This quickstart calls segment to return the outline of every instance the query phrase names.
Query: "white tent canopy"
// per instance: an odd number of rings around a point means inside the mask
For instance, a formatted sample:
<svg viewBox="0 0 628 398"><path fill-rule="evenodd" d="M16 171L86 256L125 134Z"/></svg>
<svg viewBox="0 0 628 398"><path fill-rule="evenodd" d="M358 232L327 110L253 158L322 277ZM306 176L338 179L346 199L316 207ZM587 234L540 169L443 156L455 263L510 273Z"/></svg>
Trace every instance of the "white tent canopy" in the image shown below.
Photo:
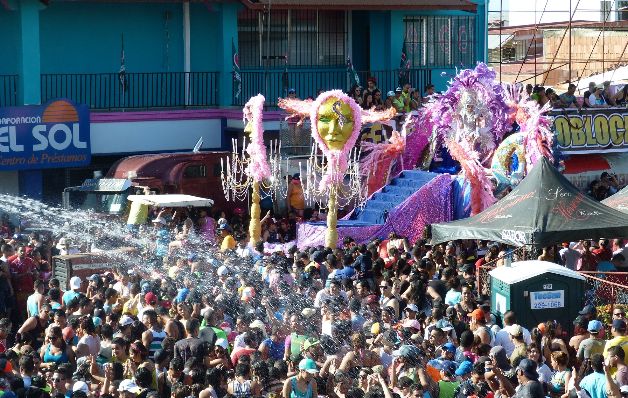
<svg viewBox="0 0 628 398"><path fill-rule="evenodd" d="M612 86L620 86L619 88L628 83L628 66L623 66L613 70L609 71L599 74L588 77L582 77L579 82L577 86L577 90L582 93L588 89L589 82L593 82L597 85L601 84L605 81L610 81Z"/></svg>
<svg viewBox="0 0 628 398"><path fill-rule="evenodd" d="M183 194L163 194L161 195L129 195L127 199L134 202L137 201L151 206L160 207L210 207L214 204L214 200Z"/></svg>

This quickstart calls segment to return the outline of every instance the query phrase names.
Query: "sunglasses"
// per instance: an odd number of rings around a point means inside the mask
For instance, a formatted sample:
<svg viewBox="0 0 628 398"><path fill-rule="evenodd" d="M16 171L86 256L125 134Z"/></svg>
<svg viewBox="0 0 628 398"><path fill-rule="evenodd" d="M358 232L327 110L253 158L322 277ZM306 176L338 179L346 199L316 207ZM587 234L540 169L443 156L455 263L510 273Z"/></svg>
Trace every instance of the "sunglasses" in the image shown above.
<svg viewBox="0 0 628 398"><path fill-rule="evenodd" d="M52 378L51 380L52 382L56 382L56 383L64 381L64 379L58 378Z"/></svg>
<svg viewBox="0 0 628 398"><path fill-rule="evenodd" d="M625 312L619 312L617 313L613 313L614 316L625 316Z"/></svg>

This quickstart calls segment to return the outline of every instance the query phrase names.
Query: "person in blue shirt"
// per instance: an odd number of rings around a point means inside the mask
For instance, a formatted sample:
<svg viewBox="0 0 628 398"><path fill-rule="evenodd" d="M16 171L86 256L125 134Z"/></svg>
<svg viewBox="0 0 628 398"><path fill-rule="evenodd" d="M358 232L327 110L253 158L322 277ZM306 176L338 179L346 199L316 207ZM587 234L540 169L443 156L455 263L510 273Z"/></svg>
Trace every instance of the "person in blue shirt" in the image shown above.
<svg viewBox="0 0 628 398"><path fill-rule="evenodd" d="M579 386L576 382L576 391L585 390L591 398L607 398L606 387L606 377L604 371L604 357L600 354L595 354L591 356L591 366L594 372L586 376L580 381Z"/></svg>

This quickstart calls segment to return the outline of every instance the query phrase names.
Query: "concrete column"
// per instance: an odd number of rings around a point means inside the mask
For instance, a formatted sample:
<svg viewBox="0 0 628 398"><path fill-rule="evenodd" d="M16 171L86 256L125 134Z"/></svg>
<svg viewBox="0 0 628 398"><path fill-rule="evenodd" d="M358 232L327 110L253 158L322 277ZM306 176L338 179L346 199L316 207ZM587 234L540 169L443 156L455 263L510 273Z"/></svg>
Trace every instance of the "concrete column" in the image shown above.
<svg viewBox="0 0 628 398"><path fill-rule="evenodd" d="M222 3L220 6L220 33L221 39L217 49L218 51L216 55L220 59L219 66L220 67L218 101L220 106L232 106L232 100L233 83L232 78L232 40L237 45L238 41L237 18L237 13L240 6L236 3Z"/></svg>
<svg viewBox="0 0 628 398"><path fill-rule="evenodd" d="M39 12L44 6L37 0L19 0L20 39L19 60L18 68L19 74L19 101L25 105L39 105L41 102L41 94L40 79L41 75L40 52L40 31Z"/></svg>
<svg viewBox="0 0 628 398"><path fill-rule="evenodd" d="M188 105L190 101L190 77L191 65L190 42L190 3L186 0L183 5L183 38L184 60L185 84L185 104Z"/></svg>

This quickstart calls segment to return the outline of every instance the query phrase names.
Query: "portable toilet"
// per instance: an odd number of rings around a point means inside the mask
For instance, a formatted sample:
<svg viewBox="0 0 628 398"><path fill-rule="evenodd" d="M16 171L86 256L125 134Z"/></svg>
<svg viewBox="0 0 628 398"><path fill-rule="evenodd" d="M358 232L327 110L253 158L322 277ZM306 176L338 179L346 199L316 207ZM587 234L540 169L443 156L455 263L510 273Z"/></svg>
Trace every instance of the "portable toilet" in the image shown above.
<svg viewBox="0 0 628 398"><path fill-rule="evenodd" d="M534 328L540 323L550 320L556 320L565 328L569 328L583 306L585 293L585 278L577 272L560 265L544 261L532 260L512 263L509 267L498 267L489 272L491 284L491 311L502 315L509 310L515 311L518 323L529 329Z"/></svg>

